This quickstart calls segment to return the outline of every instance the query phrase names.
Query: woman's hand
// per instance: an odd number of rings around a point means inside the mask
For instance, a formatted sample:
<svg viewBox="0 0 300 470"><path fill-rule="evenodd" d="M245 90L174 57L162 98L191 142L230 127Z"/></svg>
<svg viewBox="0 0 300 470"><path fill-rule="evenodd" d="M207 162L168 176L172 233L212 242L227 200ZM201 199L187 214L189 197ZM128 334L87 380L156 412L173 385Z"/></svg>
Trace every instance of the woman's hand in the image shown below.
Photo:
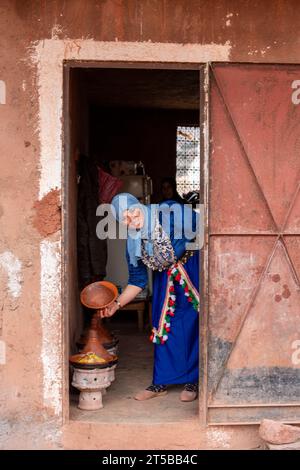
<svg viewBox="0 0 300 470"><path fill-rule="evenodd" d="M119 308L116 302L113 302L112 305L109 306L105 308L100 310L99 312L100 318L111 317L118 309Z"/></svg>
<svg viewBox="0 0 300 470"><path fill-rule="evenodd" d="M140 287L132 285L127 285L126 287L118 299L122 307L126 305L134 299L142 289ZM99 314L100 318L110 317L115 314L115 313L119 308L118 303L114 301L111 305L103 309L99 310Z"/></svg>

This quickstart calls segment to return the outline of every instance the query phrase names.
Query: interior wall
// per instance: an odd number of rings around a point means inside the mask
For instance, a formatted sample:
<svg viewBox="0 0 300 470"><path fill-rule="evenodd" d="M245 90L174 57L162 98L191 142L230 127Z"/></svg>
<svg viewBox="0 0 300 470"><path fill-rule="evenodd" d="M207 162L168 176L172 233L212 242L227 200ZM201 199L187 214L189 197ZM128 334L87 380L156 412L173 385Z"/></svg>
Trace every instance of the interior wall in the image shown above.
<svg viewBox="0 0 300 470"><path fill-rule="evenodd" d="M176 176L176 129L178 125L199 126L199 112L191 110L182 110L110 108L91 107L90 118L90 152L95 155L100 163L106 160L129 160L140 161L144 162L146 173L153 179L153 191L152 202L158 202L161 196L160 192L161 182L164 177ZM132 101L134 105L134 95Z"/></svg>
<svg viewBox="0 0 300 470"><path fill-rule="evenodd" d="M76 353L76 342L82 330L83 322L82 311L79 296L77 261L77 163L80 154L88 155L89 149L89 139L88 130L89 120L88 105L85 90L81 85L77 69L71 69L69 77L69 114L66 116L67 120L65 124L69 127L69 146L64 148L66 151L65 158L69 160L66 163L66 171L68 176L67 207L66 219L67 235L67 242L68 246L65 247L66 259L66 279L67 299L66 308L68 309L69 325L69 345L70 353Z"/></svg>

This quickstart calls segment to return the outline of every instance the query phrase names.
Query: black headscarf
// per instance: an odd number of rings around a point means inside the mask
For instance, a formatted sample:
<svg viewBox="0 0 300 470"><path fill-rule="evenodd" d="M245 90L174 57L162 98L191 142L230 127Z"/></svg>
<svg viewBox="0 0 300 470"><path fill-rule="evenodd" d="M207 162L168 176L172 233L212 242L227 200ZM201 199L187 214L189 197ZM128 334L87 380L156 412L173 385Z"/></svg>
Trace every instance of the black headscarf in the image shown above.
<svg viewBox="0 0 300 470"><path fill-rule="evenodd" d="M173 177L166 177L162 180L161 184L161 188L162 187L164 183L169 183L173 190L173 195L171 199L179 203L184 204L185 201L184 200L179 194L177 190L177 186L176 179ZM166 200L165 197L162 201Z"/></svg>

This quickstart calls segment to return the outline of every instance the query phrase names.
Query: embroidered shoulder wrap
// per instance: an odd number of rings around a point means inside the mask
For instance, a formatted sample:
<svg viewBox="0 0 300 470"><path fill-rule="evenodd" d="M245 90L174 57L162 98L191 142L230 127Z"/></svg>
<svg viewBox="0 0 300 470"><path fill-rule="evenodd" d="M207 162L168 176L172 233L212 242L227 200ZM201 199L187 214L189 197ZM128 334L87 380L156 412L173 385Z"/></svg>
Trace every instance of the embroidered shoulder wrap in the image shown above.
<svg viewBox="0 0 300 470"><path fill-rule="evenodd" d="M170 239L157 219L156 218L154 229L153 252L152 256L148 255L145 246L146 241L142 240L142 260L145 265L152 270L163 271L176 262L176 258L174 250Z"/></svg>
<svg viewBox="0 0 300 470"><path fill-rule="evenodd" d="M168 335L171 328L171 317L174 317L176 312L176 298L174 284L177 282L183 289L188 302L192 303L194 309L199 312L199 293L190 279L184 267L184 265L187 261L194 253L193 251L187 251L180 260L176 259L175 253L170 239L157 220L154 230L155 235L153 245L153 255L149 256L146 251L142 242L142 260L145 265L151 269L160 271L167 270L167 284L166 293L160 318L159 323L157 328L153 327L150 339L154 344L164 344L168 339Z"/></svg>

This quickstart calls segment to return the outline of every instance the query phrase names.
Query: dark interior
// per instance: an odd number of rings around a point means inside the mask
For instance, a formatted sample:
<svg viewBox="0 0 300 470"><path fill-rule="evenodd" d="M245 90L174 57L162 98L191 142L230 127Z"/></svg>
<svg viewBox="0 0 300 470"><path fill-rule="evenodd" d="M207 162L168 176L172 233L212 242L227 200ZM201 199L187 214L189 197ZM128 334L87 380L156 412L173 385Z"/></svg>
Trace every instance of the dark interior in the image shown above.
<svg viewBox="0 0 300 470"><path fill-rule="evenodd" d="M194 70L174 70L114 69L82 68L75 70L80 91L80 99L85 101L84 114L88 114L88 141L85 145L88 149L88 154L94 157L100 162L111 160L142 160L145 166L146 172L153 180L153 202L159 201L160 183L164 177L175 176L176 170L176 129L177 125L188 126L199 126L199 103L200 95L199 72Z"/></svg>

